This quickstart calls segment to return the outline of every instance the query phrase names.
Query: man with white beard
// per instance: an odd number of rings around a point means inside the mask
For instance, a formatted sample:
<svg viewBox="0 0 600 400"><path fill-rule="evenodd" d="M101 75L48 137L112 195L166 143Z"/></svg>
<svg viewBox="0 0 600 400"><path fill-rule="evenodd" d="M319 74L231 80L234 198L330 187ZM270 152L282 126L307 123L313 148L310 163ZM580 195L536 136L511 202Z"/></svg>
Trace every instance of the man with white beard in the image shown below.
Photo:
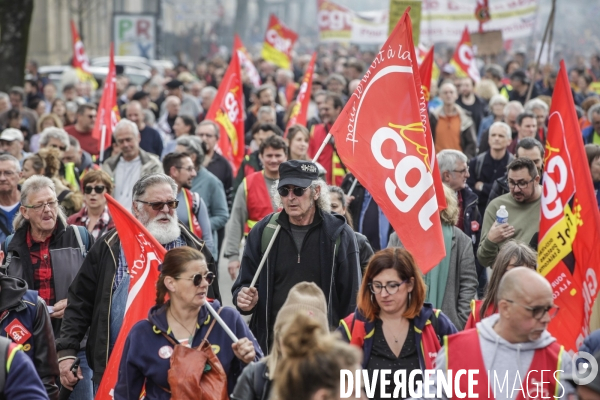
<svg viewBox="0 0 600 400"><path fill-rule="evenodd" d="M107 361L118 336L123 320L127 299L129 284L129 269L121 245L121 239L116 229L107 233L91 248L70 288L68 296L68 305L64 315L60 338L56 343L59 360L61 385L71 388L77 381L69 370L73 362L81 341L89 328L89 336L86 348L90 368L94 371L93 380L95 389L98 387L106 367ZM176 211L178 203L176 199L178 186L173 179L162 173L155 173L143 177L135 183L133 188L132 205L133 214L159 242L168 250L182 246L189 246L200 250L206 258L209 270L217 276L217 269L212 256L204 242L189 232L185 226L178 222ZM217 278L208 290L208 297L221 300Z"/></svg>

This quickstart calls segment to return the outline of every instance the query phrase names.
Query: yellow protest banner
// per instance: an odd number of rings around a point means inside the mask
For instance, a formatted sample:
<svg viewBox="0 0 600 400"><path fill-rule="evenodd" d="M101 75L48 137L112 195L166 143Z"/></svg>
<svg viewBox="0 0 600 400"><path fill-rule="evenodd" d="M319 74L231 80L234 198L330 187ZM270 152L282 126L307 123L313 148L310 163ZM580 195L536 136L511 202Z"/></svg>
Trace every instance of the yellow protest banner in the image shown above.
<svg viewBox="0 0 600 400"><path fill-rule="evenodd" d="M418 46L420 35L420 28L422 9L422 4L421 0L390 0L389 13L389 25L388 34L390 34L402 16L407 7L411 7L409 14L412 24L413 38L415 46Z"/></svg>

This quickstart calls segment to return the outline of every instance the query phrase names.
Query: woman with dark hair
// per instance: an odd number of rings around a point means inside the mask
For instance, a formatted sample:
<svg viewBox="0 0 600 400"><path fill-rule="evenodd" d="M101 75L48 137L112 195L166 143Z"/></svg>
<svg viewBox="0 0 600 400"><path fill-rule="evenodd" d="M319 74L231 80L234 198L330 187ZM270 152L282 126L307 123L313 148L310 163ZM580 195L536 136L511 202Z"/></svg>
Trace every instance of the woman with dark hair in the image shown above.
<svg viewBox="0 0 600 400"><path fill-rule="evenodd" d="M173 127L174 138L168 141L165 146L162 154L161 159L168 154L174 152L176 148L177 144L177 138L185 136L194 135L196 127L196 123L194 119L187 115L180 115L176 117Z"/></svg>
<svg viewBox="0 0 600 400"><path fill-rule="evenodd" d="M586 154L595 191L598 206L600 209L600 145L594 144L587 144L585 147Z"/></svg>
<svg viewBox="0 0 600 400"><path fill-rule="evenodd" d="M523 266L535 270L537 265L537 253L524 243L514 240L508 240L501 248L492 266L493 271L484 296L483 300L471 300L471 313L465 326L465 330L476 327L476 323L489 316L498 312L496 298L500 282L505 273L511 269L518 266Z"/></svg>
<svg viewBox="0 0 600 400"><path fill-rule="evenodd" d="M353 222L352 217L347 208L347 197L341 188L336 186L329 186L329 194L331 205L331 211L344 216L348 225L352 228L353 226ZM359 257L361 268L364 275L364 271L368 263L374 252L366 236L361 233L354 231L357 240L359 252Z"/></svg>
<svg viewBox="0 0 600 400"><path fill-rule="evenodd" d="M140 321L131 330L127 338L122 354L117 383L114 392L114 399L138 400L144 387L146 399L167 399L176 398L177 388L170 384L184 378L196 378L203 372L217 374L222 370L226 376L228 393L232 392L238 377L246 365L252 361L257 361L263 356L260 348L242 317L235 309L221 306L217 300L211 302L207 301L208 286L217 278L208 268L205 257L199 250L183 246L171 250L165 255L157 285L156 305L150 309L147 320ZM209 342L211 351L217 356L219 363L210 365L211 359L204 365L189 364L185 377L170 373L171 365L176 360L173 356L181 353L174 348L181 346L197 349L205 340ZM207 307L211 307L216 311L239 340L236 344L215 320ZM164 301L168 294L170 300Z"/></svg>
<svg viewBox="0 0 600 400"><path fill-rule="evenodd" d="M66 102L62 99L58 98L53 101L51 108L51 113L56 115L59 117L63 127L71 125L74 123L69 117L67 113Z"/></svg>
<svg viewBox="0 0 600 400"><path fill-rule="evenodd" d="M422 276L411 254L405 249L397 247L380 250L372 257L367 267L357 298L357 310L342 321L338 329L347 341L361 348L363 352L362 369L368 369L371 377L374 370L385 369L391 370L393 375L395 370L406 370L407 377L415 369L423 370L432 368L438 351L442 345L443 337L457 332L456 326L439 310L434 310L430 303L425 303L426 288ZM376 389L375 393L380 394L380 390Z"/></svg>
<svg viewBox="0 0 600 400"><path fill-rule="evenodd" d="M72 215L67 219L67 223L73 225L84 226L96 240L105 233L114 228L114 223L109 211L104 193L112 195L113 185L112 179L105 171L99 170L92 170L85 174L82 180L82 184L84 196L83 200L84 205L80 211Z"/></svg>

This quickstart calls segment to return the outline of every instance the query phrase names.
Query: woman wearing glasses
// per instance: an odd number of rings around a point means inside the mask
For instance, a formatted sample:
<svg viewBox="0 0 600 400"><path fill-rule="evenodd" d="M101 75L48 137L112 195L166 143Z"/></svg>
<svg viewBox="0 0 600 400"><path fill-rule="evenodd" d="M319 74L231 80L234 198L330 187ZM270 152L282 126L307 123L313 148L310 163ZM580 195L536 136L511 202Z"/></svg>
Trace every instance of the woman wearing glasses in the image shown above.
<svg viewBox="0 0 600 400"><path fill-rule="evenodd" d="M471 313L464 329L475 328L477 323L483 319L498 312L497 298L498 288L501 280L506 272L518 266L523 266L531 269L535 271L537 264L537 253L524 243L514 240L508 240L501 248L492 266L492 274L486 290L485 297L481 300L471 300Z"/></svg>
<svg viewBox="0 0 600 400"><path fill-rule="evenodd" d="M203 254L191 247L180 247L169 251L164 258L157 286L156 306L149 311L148 319L137 323L129 333L124 348L119 370L119 378L115 388L114 399L138 400L145 385L146 399L171 399L171 392L174 388L170 384L176 380L178 376L168 375L175 346L198 347L205 338L209 342L226 375L228 392L232 392L238 377L245 366L252 361L258 361L263 355L258 344L241 316L235 309L221 306L218 301L207 302L208 287L216 277L208 268ZM211 307L218 312L223 320L239 340L235 345L221 326L216 322L206 307ZM205 374L210 374L211 370L206 370L203 365L189 365L189 369L202 368ZM169 300L165 302L165 298L168 293Z"/></svg>
<svg viewBox="0 0 600 400"><path fill-rule="evenodd" d="M105 172L101 170L92 170L85 174L82 181L84 196L84 207L77 213L71 216L67 219L68 224L83 226L91 233L95 240L102 236L106 232L114 228L114 224L106 203L107 203L103 193L112 194L113 184L109 175Z"/></svg>
<svg viewBox="0 0 600 400"><path fill-rule="evenodd" d="M407 378L414 369L424 370L432 368L443 337L457 332L455 326L440 310L436 310L428 303L424 303L426 289L422 276L411 254L406 249L395 247L379 251L372 257L367 267L357 298L357 311L343 320L338 329L349 342L363 349L362 369L368 369L371 377L374 370L387 369L392 371L405 370ZM381 393L378 387L375 392L378 397Z"/></svg>

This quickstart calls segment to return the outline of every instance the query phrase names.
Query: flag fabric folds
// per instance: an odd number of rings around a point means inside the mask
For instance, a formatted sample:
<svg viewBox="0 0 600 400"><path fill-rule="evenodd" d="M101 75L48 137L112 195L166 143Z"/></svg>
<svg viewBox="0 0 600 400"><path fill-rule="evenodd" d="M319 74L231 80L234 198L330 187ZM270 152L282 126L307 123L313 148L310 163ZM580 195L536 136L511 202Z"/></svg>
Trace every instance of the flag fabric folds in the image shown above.
<svg viewBox="0 0 600 400"><path fill-rule="evenodd" d="M127 336L134 325L139 321L147 318L149 309L155 305L156 289L156 283L160 274L159 267L167 251L158 242L135 217L113 198L105 193L109 210L119 235L124 253L130 273L130 281L126 309L121 329L110 357L95 400L113 400L112 394L118 378L118 371L123 349Z"/></svg>
<svg viewBox="0 0 600 400"><path fill-rule="evenodd" d="M98 84L93 75L89 69L89 61L82 41L80 37L76 26L73 20L71 20L71 27L73 50L72 66L76 71L77 76L81 82L88 82L92 85L92 89L95 90L98 88Z"/></svg>
<svg viewBox="0 0 600 400"><path fill-rule="evenodd" d="M92 133L92 137L98 141L98 150L97 154L103 154L104 151L111 146L112 139L112 135L114 128L120 119L120 115L117 103L116 74L114 59L114 45L112 42L110 48L109 70L104 83L104 87L98 108L97 116Z"/></svg>
<svg viewBox="0 0 600 400"><path fill-rule="evenodd" d="M238 52L234 51L229 65L226 71L214 100L206 116L206 120L211 120L218 124L221 132L218 144L219 151L232 165L234 177L243 160L245 149L244 124L243 115L243 95L240 63Z"/></svg>
<svg viewBox="0 0 600 400"><path fill-rule="evenodd" d="M263 44L262 52L262 56L264 60L272 63L281 68L287 69L291 69L291 51L298 37L297 33L288 28L273 14L271 14L268 25Z"/></svg>
<svg viewBox="0 0 600 400"><path fill-rule="evenodd" d="M331 130L334 137L338 153L345 166L352 172L373 197L396 231L403 244L413 255L420 269L425 273L437 265L445 255L445 251L434 181L441 178L433 173L435 154L428 149L426 131L429 127L426 101L422 90L413 41L410 17L406 11L355 90Z"/></svg>
<svg viewBox="0 0 600 400"><path fill-rule="evenodd" d="M312 83L317 53L315 52L312 56L305 73L300 86L298 95L296 99L296 102L293 108L286 128L285 137L287 137L287 131L292 125L297 124L304 126L306 126L307 120L307 111L310 103Z"/></svg>
<svg viewBox="0 0 600 400"><path fill-rule="evenodd" d="M597 247L600 242L600 218L594 189L584 148L565 64L562 60L555 85L549 117L545 156L538 252L538 271L547 278L553 289L554 303L560 307L559 317L552 320L547 330L569 351L577 351L585 336L589 335L589 327L593 304L598 294L598 275L600 271L600 252Z"/></svg>
<svg viewBox="0 0 600 400"><path fill-rule="evenodd" d="M243 43L236 33L234 36L234 49L238 54L241 66L244 70L248 76L253 86L256 88L260 87L262 83L261 80L260 75L253 62L251 56L248 52Z"/></svg>
<svg viewBox="0 0 600 400"><path fill-rule="evenodd" d="M450 62L456 69L456 75L459 77L470 77L475 82L479 82L480 76L476 63L469 31L466 25L461 39L456 49Z"/></svg>

